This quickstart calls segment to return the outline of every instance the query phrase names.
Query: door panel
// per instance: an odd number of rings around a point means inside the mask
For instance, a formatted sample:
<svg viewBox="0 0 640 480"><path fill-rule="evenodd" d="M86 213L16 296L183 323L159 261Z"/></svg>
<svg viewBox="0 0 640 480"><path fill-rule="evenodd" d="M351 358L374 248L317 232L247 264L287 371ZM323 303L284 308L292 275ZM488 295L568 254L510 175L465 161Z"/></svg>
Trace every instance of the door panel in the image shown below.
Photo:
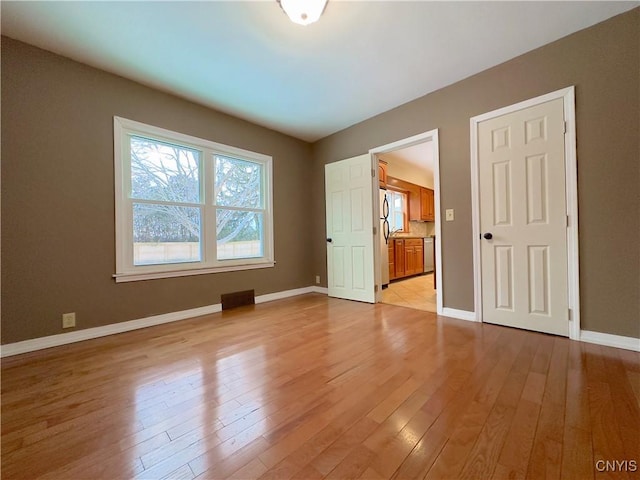
<svg viewBox="0 0 640 480"><path fill-rule="evenodd" d="M480 204L480 227L482 233L492 233L492 239L481 239L481 268L483 321L568 336L567 254L563 100L558 99L478 123L478 136Z"/></svg>
<svg viewBox="0 0 640 480"><path fill-rule="evenodd" d="M374 303L375 297L373 215L373 184L371 172L371 158L369 154L325 165L326 217L327 238L331 239L327 246L328 292L330 296Z"/></svg>
<svg viewBox="0 0 640 480"><path fill-rule="evenodd" d="M513 299L514 295L513 290L513 246L509 245L494 246L495 270L495 289L496 293L495 308L502 310L513 311Z"/></svg>

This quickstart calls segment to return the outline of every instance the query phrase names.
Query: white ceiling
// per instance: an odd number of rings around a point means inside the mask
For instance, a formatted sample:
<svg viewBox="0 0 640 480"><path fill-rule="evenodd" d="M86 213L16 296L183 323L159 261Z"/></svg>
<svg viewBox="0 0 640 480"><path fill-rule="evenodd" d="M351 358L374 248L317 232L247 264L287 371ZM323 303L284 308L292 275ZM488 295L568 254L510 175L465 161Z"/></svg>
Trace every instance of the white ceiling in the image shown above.
<svg viewBox="0 0 640 480"><path fill-rule="evenodd" d="M550 42L637 6L638 2L591 1L529 2L330 1L320 22L306 27L291 23L274 0L263 1L207 2L160 1L126 2L29 2L1 1L2 34L282 132L311 142Z"/></svg>
<svg viewBox="0 0 640 480"><path fill-rule="evenodd" d="M388 162L395 162L403 164L407 168L418 168L433 171L434 167L433 148L431 141L428 141L390 152L381 154L378 154L378 158Z"/></svg>
<svg viewBox="0 0 640 480"><path fill-rule="evenodd" d="M376 155L379 159L387 162L387 174L391 176L423 186L430 188L434 188L434 165L433 144L431 140L393 151Z"/></svg>

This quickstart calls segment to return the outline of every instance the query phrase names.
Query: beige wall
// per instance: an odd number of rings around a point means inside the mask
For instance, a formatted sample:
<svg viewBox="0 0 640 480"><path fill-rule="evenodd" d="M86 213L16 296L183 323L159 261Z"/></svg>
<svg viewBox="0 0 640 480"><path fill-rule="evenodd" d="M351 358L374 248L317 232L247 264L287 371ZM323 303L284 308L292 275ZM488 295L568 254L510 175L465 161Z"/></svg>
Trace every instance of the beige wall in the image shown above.
<svg viewBox="0 0 640 480"><path fill-rule="evenodd" d="M221 293L253 288L262 294L311 285L318 274L326 286L324 206L324 164L366 152L366 150L439 127L442 208L456 208L456 221L443 223L445 307L473 310L469 134L469 117L571 85L576 85L578 141L582 323L584 329L640 338L640 64L640 8L534 51L366 121L311 145L7 38L2 37L2 213L2 344L61 333L61 313L77 311L78 328L87 328L218 303ZM274 157L275 268L251 271L116 284L111 277L114 272L114 200L112 118L116 115L270 155Z"/></svg>
<svg viewBox="0 0 640 480"><path fill-rule="evenodd" d="M313 229L314 273L326 278L326 257L323 192L324 164L364 153L369 149L437 128L440 142L441 209L455 208L456 221L442 223L444 307L473 311L473 277L471 223L469 122L471 117L572 85L576 85L576 98L580 235L580 276L582 329L640 338L640 63L640 8L624 14L533 51L337 133L314 144Z"/></svg>
<svg viewBox="0 0 640 480"><path fill-rule="evenodd" d="M98 326L218 303L222 293L255 288L257 295L312 285L308 223L311 150L309 144L214 111L4 37L2 41L2 319L2 344L60 333L62 312L77 312L78 329ZM113 121L115 115L273 156L276 268L116 284L112 278L115 266L114 217Z"/></svg>

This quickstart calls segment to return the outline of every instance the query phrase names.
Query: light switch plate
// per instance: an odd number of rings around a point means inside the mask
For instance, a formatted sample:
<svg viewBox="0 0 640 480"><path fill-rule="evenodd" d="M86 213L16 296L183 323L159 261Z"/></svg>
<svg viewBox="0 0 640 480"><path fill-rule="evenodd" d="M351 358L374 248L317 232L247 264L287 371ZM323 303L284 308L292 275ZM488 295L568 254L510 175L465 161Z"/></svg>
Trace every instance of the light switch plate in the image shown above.
<svg viewBox="0 0 640 480"><path fill-rule="evenodd" d="M446 209L446 221L453 221L454 219L454 209Z"/></svg>

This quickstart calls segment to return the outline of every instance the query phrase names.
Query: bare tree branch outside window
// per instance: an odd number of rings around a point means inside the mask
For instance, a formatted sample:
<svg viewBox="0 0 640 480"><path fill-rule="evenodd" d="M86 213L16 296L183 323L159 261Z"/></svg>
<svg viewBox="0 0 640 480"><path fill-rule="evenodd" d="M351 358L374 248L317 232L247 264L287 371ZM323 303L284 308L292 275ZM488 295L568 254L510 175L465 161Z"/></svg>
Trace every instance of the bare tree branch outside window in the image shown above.
<svg viewBox="0 0 640 480"><path fill-rule="evenodd" d="M137 136L131 136L131 194L134 201L134 242L148 243L153 242L200 242L201 213L197 205L201 203L200 168L201 160L199 151ZM261 182L263 165L256 163L224 156L215 156L214 194L216 206L216 237L219 244L235 241L253 241L261 239L263 216L259 211L263 205Z"/></svg>

